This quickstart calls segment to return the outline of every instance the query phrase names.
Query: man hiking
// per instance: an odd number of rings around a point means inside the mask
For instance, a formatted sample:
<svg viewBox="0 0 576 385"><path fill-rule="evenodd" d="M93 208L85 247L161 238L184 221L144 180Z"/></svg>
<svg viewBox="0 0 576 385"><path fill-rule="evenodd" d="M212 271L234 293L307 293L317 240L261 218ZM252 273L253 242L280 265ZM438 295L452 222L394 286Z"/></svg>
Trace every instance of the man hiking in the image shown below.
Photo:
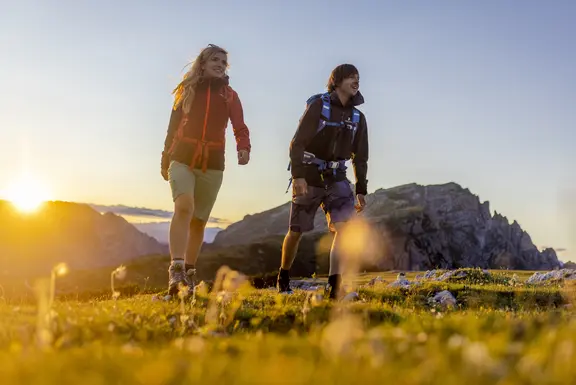
<svg viewBox="0 0 576 385"><path fill-rule="evenodd" d="M339 251L342 247L342 230L345 223L358 211L364 210L367 185L368 136L365 116L355 108L365 102L359 90L359 73L355 66L348 64L342 64L335 68L330 75L327 85L328 92L312 96L307 102L307 106L290 146L291 171L293 188L289 229L283 244L281 266L277 280L277 288L280 293L292 293L290 286L290 271L303 233L313 229L316 210L321 206L326 216L330 230L334 232L335 236L330 253L330 268L327 289L329 298L336 299L340 297L342 275ZM345 162L351 158L356 177L355 194L347 178ZM355 196L359 205L355 206Z"/></svg>

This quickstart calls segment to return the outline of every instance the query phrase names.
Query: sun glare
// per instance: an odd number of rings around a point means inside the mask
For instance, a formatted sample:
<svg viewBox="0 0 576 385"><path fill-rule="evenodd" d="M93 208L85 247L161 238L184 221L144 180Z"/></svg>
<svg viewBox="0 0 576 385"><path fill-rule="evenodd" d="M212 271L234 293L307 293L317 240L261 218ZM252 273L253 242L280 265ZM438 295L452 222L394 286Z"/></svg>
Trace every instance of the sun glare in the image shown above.
<svg viewBox="0 0 576 385"><path fill-rule="evenodd" d="M12 183L5 192L5 198L9 201L19 210L23 212L34 212L46 201L50 199L50 195L47 187L37 179L27 174L23 174L20 178Z"/></svg>

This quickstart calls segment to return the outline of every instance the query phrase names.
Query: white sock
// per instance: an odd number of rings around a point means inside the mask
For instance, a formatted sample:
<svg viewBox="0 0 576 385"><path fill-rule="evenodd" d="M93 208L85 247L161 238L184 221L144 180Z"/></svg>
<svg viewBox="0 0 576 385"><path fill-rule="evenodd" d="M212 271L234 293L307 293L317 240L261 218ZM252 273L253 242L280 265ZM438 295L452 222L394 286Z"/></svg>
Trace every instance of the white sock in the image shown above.
<svg viewBox="0 0 576 385"><path fill-rule="evenodd" d="M184 259L172 259L171 264L171 265L175 265L179 264L183 268L185 267L185 263Z"/></svg>

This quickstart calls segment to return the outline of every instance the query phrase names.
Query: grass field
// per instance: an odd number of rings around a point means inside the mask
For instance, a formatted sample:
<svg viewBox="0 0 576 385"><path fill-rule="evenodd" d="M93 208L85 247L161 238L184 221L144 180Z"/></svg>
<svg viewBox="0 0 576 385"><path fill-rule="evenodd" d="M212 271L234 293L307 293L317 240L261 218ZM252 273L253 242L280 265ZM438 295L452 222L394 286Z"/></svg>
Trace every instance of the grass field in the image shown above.
<svg viewBox="0 0 576 385"><path fill-rule="evenodd" d="M195 298L177 298L167 301L150 294L112 296L51 301L49 280L38 288L36 302L7 298L0 299L0 384L177 384L192 383L215 384L467 384L576 384L576 318L573 310L576 288L571 281L544 286L531 286L523 283L532 272L494 272L488 277L478 274L479 270L468 270L468 277L451 282L426 281L408 288L392 288L387 285L396 278L396 273L362 274L352 283L360 300L331 304L314 292L298 291L293 296L282 296L269 289L254 289L240 276L230 273L215 280L214 288L200 287ZM442 290L449 290L456 300L455 306L431 303L429 299ZM385 281L364 287L377 274Z"/></svg>

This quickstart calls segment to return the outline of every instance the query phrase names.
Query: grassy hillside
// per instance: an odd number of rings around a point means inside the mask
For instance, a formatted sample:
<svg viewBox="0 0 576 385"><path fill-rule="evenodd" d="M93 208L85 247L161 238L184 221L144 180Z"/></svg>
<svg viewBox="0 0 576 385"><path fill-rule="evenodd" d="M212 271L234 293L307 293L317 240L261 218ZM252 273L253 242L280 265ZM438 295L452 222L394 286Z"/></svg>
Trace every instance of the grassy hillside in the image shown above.
<svg viewBox="0 0 576 385"><path fill-rule="evenodd" d="M232 272L217 278L212 292L201 286L195 299L164 301L153 295L123 293L114 301L109 290L105 298L78 295L80 299L57 300L50 306L48 285L39 290L34 302L4 297L0 302L0 374L3 384L77 384L182 384L186 383L267 384L371 384L391 382L398 384L567 384L576 382L576 321L573 310L576 288L570 281L539 287L524 284L527 272L512 279L513 272L495 272L488 278L471 271L468 277L450 282L427 281L408 288L390 288L385 281L366 286L377 274L362 275L350 283L357 291L360 300L331 304L322 299L319 293L300 291L291 296L279 296L272 290L252 288L243 277ZM449 290L457 301L454 306L431 302L430 298L444 290ZM389 273L379 275L383 280L394 281L396 275ZM58 288L64 281L63 276L55 281Z"/></svg>
<svg viewBox="0 0 576 385"><path fill-rule="evenodd" d="M224 265L253 277L272 277L276 274L280 264L283 237L270 237L263 241L247 245L243 245L220 248L205 244L198 263L198 280L213 280L219 268ZM153 255L137 258L125 263L127 270L127 278L120 283L120 289L129 293L157 291L166 286L168 277L167 273L170 260L168 255ZM84 297L109 290L111 272L116 266L101 268L79 269L74 270L62 278L58 287L58 292L62 294ZM300 248L292 270L296 277L311 277L315 272L322 273L328 272L329 254L330 241L321 243L319 247L315 243L303 244ZM27 298L31 296L31 292L27 287L37 278L37 274L19 275L12 274L8 275L0 275L0 284L9 297Z"/></svg>

